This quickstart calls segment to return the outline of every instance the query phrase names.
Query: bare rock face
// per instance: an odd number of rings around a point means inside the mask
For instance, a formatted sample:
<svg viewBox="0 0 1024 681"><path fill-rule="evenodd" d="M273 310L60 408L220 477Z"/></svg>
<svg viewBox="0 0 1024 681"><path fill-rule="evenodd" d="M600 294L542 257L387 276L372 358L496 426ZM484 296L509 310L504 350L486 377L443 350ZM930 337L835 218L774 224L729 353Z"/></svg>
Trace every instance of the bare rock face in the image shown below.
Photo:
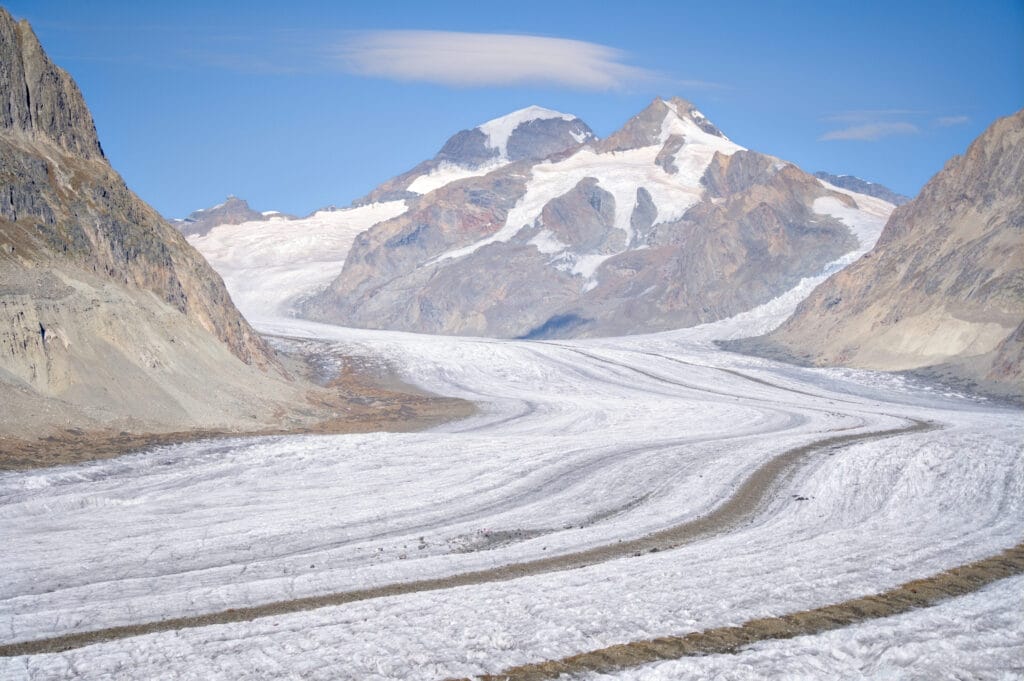
<svg viewBox="0 0 1024 681"><path fill-rule="evenodd" d="M550 201L542 209L541 220L554 237L563 243L576 245L585 252L604 254L613 254L623 249L625 232L614 228L615 210L615 199L609 192L602 190L594 178L584 178L569 192Z"/></svg>
<svg viewBox="0 0 1024 681"><path fill-rule="evenodd" d="M435 333L515 337L594 336L666 330L725 318L771 300L863 244L831 211L858 213L856 194L837 193L792 165L733 144L688 101L658 99L608 139L559 150L541 160L521 159L438 187L410 202L410 212L369 229L357 238L340 275L327 290L308 301L303 312L312 318L353 326ZM882 217L874 216L879 229L892 206L886 205ZM514 134L502 148L510 154ZM460 145L480 136L462 135ZM515 126L517 133L533 123Z"/></svg>
<svg viewBox="0 0 1024 681"><path fill-rule="evenodd" d="M166 406L163 424L228 423L244 412L254 419L270 409L257 398L257 390L286 390L272 353L236 310L219 277L181 235L132 192L104 158L89 111L70 76L50 62L26 21L17 23L0 8L0 309L0 378L6 398L20 395L21 402L3 402L8 415L37 399L46 407L29 411L48 423L86 421L94 426L108 418L137 416L155 428L161 423L160 405ZM3 430L19 425L0 418ZM228 384L234 398L225 397Z"/></svg>
<svg viewBox="0 0 1024 681"><path fill-rule="evenodd" d="M1020 395L1022 391L1020 362L1024 308L1024 115L1023 111L995 122L961 157L955 157L927 184L916 199L894 211L875 248L856 263L825 281L797 310L792 318L770 335L747 343L749 349L778 352L818 365L836 364L876 369L897 370L938 367L937 372L977 383L983 389L1003 390Z"/></svg>
<svg viewBox="0 0 1024 681"><path fill-rule="evenodd" d="M50 62L27 22L15 23L6 10L0 9L0 91L4 95L0 99L0 124L3 130L17 131L30 138L51 143L72 154L85 159L103 158L94 123L77 86L68 74Z"/></svg>
<svg viewBox="0 0 1024 681"><path fill-rule="evenodd" d="M150 291L224 341L239 358L248 363L265 364L270 361L266 347L234 308L218 276L192 248L155 211L135 196L103 157L91 116L72 78L48 60L27 22L16 23L5 11L0 14L0 51L7 76L0 98L6 105L7 123L0 133L0 195L8 199L0 204L0 216L5 222L4 238L19 257L37 262L54 256L122 283Z"/></svg>

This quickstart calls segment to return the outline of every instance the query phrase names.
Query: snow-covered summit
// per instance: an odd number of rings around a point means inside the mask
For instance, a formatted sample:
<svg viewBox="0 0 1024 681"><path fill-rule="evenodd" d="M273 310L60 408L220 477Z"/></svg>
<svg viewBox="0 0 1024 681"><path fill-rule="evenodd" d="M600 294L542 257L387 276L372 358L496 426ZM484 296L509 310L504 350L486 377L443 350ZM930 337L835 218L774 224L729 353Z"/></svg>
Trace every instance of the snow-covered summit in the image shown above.
<svg viewBox="0 0 1024 681"><path fill-rule="evenodd" d="M487 147L497 150L500 157L507 160L507 149L509 140L513 133L522 125L538 121L558 120L569 121L580 120L575 116L534 105L527 107L488 121L477 127L482 132L487 136ZM594 137L593 133L588 129L575 137L578 143Z"/></svg>
<svg viewBox="0 0 1024 681"><path fill-rule="evenodd" d="M354 204L361 205L377 202L406 199L425 194L457 181L484 175L510 163L521 161L539 162L571 151L597 138L587 124L576 116L533 105L488 121L473 128L460 131L448 139L434 158L423 162L411 170L385 183Z"/></svg>
<svg viewBox="0 0 1024 681"><path fill-rule="evenodd" d="M409 199L408 213L368 230L355 244L337 280L303 307L303 314L347 325L436 333L521 337L641 333L714 321L755 308L869 248L893 206L878 200L829 188L790 163L746 149L728 139L703 113L686 100L657 98L606 139L567 143L566 128L580 121L532 107L454 136L434 161L408 176L399 197ZM563 144L555 153L540 154L551 133ZM523 144L537 155L517 162Z"/></svg>
<svg viewBox="0 0 1024 681"><path fill-rule="evenodd" d="M682 146L683 142L690 143L697 141L706 145L722 147L721 151L728 153L727 148L733 151L742 148L733 143L701 112L692 103L677 97L669 99L656 98L647 107L624 124L618 131L594 145L598 152L622 151L658 145Z"/></svg>

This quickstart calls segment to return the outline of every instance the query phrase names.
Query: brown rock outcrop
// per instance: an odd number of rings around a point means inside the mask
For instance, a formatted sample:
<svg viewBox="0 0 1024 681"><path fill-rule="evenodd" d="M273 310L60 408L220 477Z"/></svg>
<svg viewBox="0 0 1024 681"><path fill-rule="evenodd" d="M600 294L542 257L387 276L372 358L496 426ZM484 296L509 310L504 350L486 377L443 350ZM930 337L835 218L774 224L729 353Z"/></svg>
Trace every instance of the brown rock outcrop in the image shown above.
<svg viewBox="0 0 1024 681"><path fill-rule="evenodd" d="M1024 110L997 121L971 144L965 155L951 159L914 200L894 210L874 250L818 287L783 326L764 338L738 343L737 347L762 352L775 352L821 366L836 364L883 370L923 369L950 379L972 382L985 389L1024 395L1020 368L1024 304Z"/></svg>
<svg viewBox="0 0 1024 681"><path fill-rule="evenodd" d="M317 411L305 400L310 386L289 381L272 352L235 309L220 278L182 236L128 188L103 155L89 110L72 78L49 60L27 22L16 22L0 8L0 437L29 438L64 432L169 432L203 428L250 430L314 420Z"/></svg>
<svg viewBox="0 0 1024 681"><path fill-rule="evenodd" d="M220 339L244 362L264 366L274 361L265 345L235 309L219 277L183 237L132 192L104 157L89 110L72 78L49 60L27 22L16 23L5 10L0 9L0 97L4 117L0 137L0 210L6 252L0 256L9 263L40 263L55 258L116 282L150 291Z"/></svg>

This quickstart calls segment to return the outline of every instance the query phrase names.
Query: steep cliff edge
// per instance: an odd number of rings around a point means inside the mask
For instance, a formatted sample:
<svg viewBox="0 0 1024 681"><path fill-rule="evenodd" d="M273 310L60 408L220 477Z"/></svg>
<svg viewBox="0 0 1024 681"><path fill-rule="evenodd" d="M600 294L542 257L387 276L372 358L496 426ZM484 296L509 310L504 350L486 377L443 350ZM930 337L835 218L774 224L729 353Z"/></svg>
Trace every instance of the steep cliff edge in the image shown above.
<svg viewBox="0 0 1024 681"><path fill-rule="evenodd" d="M48 59L27 22L15 23L8 13L0 9L0 104L3 118L0 141L0 217L4 222L3 236L8 246L7 262L41 264L55 257L63 264L73 264L116 282L150 291L227 344L235 355L246 363L265 366L273 361L266 347L233 306L219 277L181 236L150 207L132 193L104 157L90 113L74 81Z"/></svg>
<svg viewBox="0 0 1024 681"><path fill-rule="evenodd" d="M842 365L881 370L918 370L990 392L1020 397L1024 392L1021 358L1024 340L1024 110L997 121L971 144L964 156L953 158L923 189L917 198L894 211L873 251L819 286L784 325L766 337L735 343L732 348L779 354L817 365Z"/></svg>
<svg viewBox="0 0 1024 681"><path fill-rule="evenodd" d="M64 432L157 432L197 428L250 429L309 421L319 415L307 398L311 386L288 379L273 353L236 310L220 278L182 236L131 191L106 160L90 113L73 79L49 60L29 25L0 10L0 437L30 438Z"/></svg>

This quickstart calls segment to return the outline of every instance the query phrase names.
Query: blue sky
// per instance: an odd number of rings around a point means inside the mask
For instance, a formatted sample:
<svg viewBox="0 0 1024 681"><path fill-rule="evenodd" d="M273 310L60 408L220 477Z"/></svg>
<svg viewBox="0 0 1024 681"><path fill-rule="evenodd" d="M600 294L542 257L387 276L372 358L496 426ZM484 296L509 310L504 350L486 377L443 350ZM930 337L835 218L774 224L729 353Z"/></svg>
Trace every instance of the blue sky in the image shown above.
<svg viewBox="0 0 1024 681"><path fill-rule="evenodd" d="M452 133L532 103L577 115L604 137L658 96L688 98L737 143L796 162L805 169L855 174L911 195L996 118L1024 107L1024 4L1020 0L967 2L684 2L514 2L193 2L145 2L17 0L3 3L16 17L30 20L50 56L76 78L92 110L106 154L136 192L170 218L220 202L228 193L247 198L254 207L303 214L328 204L345 205L383 181L432 156Z"/></svg>

